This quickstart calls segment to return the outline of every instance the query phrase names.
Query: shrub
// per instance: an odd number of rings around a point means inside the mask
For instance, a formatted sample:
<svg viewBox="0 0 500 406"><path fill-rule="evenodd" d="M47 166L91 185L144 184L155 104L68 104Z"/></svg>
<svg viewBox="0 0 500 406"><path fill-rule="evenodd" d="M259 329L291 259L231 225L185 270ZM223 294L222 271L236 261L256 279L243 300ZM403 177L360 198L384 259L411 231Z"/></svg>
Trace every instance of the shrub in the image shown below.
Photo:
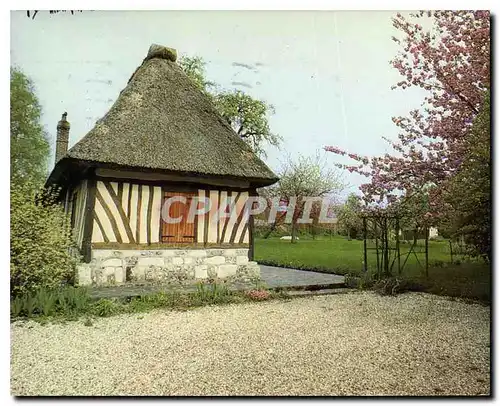
<svg viewBox="0 0 500 406"><path fill-rule="evenodd" d="M59 289L51 289L41 288L34 291L29 291L11 298L11 316L15 318L24 316L28 317L43 316L47 317L61 315L73 317L88 311L91 299L85 288L66 287Z"/></svg>
<svg viewBox="0 0 500 406"><path fill-rule="evenodd" d="M88 309L91 299L86 289L82 287L76 287L68 286L67 288L61 289L57 291L57 304L60 312L65 313L63 314L80 313L84 312Z"/></svg>
<svg viewBox="0 0 500 406"><path fill-rule="evenodd" d="M118 313L119 308L119 304L113 300L105 299L101 299L91 305L91 313L97 316L103 317L107 317L112 315Z"/></svg>
<svg viewBox="0 0 500 406"><path fill-rule="evenodd" d="M173 298L172 300L173 293L160 292L156 293L132 298L128 304L128 310L131 312L141 312L153 309L158 307L162 307L166 306L173 305Z"/></svg>
<svg viewBox="0 0 500 406"><path fill-rule="evenodd" d="M40 289L36 294L36 299L38 308L43 315L47 317L53 315L56 311L57 293L49 291L45 289Z"/></svg>
<svg viewBox="0 0 500 406"><path fill-rule="evenodd" d="M378 293L382 295L395 295L406 292L411 291L417 292L426 290L425 286L417 282L410 279L400 278L395 278L391 277L391 278L382 279L375 282L373 286L373 290Z"/></svg>
<svg viewBox="0 0 500 406"><path fill-rule="evenodd" d="M229 290L225 284L221 284L214 281L213 283L207 284L201 282L197 284L197 290L195 294L191 295L191 297L196 304L207 304L224 303L230 300L232 296L232 292Z"/></svg>
<svg viewBox="0 0 500 406"><path fill-rule="evenodd" d="M74 278L77 259L69 253L75 246L72 238L70 224L61 206L55 203L55 192L38 192L28 182L21 185L12 185L11 190L11 207L10 211L11 219L10 255L11 277L11 294L16 295L35 290L42 287L53 289L73 282Z"/></svg>
<svg viewBox="0 0 500 406"><path fill-rule="evenodd" d="M24 308L23 297L19 296L11 299L11 313L12 317L16 318L22 315L23 310Z"/></svg>
<svg viewBox="0 0 500 406"><path fill-rule="evenodd" d="M253 300L259 301L266 300L270 297L270 293L266 290L254 290L256 289L245 292L246 296Z"/></svg>

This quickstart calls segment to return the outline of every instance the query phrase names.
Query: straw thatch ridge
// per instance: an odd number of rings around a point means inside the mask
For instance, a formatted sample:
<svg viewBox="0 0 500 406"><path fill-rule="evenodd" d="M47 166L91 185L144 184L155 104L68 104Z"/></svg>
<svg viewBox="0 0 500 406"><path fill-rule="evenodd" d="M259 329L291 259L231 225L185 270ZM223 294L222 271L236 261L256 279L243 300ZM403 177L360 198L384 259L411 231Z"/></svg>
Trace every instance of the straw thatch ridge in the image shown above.
<svg viewBox="0 0 500 406"><path fill-rule="evenodd" d="M163 57L156 47L154 54L149 53L142 64L134 73L126 87L108 112L85 137L72 147L59 163L64 166L64 161L78 160L156 170L161 170L208 175L252 178L270 184L277 180L276 176L252 151L248 145L237 136L230 126L218 113L209 97L199 90L172 59L170 55Z"/></svg>

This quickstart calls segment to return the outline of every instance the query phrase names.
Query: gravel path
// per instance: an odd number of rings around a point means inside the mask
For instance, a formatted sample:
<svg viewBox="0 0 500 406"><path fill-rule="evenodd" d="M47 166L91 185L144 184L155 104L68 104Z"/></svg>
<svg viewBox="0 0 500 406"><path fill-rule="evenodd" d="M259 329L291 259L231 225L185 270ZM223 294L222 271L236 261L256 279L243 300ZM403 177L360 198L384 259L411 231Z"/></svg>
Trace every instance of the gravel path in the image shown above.
<svg viewBox="0 0 500 406"><path fill-rule="evenodd" d="M229 306L207 307L185 312L156 311L145 314L125 315L96 320L91 328L84 326L82 321L42 326L33 322L13 324L11 328L11 391L13 395L451 395L489 394L490 308L425 294L414 293L391 297L381 297L371 293L351 293Z"/></svg>

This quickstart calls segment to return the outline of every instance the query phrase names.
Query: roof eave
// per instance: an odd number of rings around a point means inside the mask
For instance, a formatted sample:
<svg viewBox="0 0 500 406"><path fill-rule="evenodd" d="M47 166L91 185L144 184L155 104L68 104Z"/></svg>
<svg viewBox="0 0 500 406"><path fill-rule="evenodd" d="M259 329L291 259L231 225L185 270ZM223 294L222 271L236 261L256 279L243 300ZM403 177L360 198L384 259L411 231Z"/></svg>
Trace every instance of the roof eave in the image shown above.
<svg viewBox="0 0 500 406"><path fill-rule="evenodd" d="M187 172L148 168L127 166L116 164L77 159L67 155L58 161L47 179L45 186L48 187L52 185L64 186L77 180L85 178L89 176L89 170L98 168L102 168L133 171L149 173L173 174L182 176L207 177L222 180L226 179L231 180L244 180L250 184L250 189L255 189L272 185L278 181L279 177L246 177L230 175L221 175L193 172Z"/></svg>

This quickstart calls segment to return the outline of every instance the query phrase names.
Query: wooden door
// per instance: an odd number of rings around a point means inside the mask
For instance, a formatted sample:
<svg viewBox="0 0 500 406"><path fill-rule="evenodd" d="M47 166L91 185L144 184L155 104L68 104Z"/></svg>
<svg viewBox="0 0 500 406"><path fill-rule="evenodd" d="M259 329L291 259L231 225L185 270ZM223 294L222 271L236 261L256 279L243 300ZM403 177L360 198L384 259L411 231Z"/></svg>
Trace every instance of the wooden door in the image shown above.
<svg viewBox="0 0 500 406"><path fill-rule="evenodd" d="M169 208L169 216L172 218L177 218L182 217L181 221L176 223L168 223L161 219L161 242L170 243L192 243L196 242L196 226L197 216L194 217L194 221L189 222L188 219L189 211L194 198L197 194L194 192L164 192L163 204L167 198L182 196L186 197L186 203L179 201L174 201Z"/></svg>

